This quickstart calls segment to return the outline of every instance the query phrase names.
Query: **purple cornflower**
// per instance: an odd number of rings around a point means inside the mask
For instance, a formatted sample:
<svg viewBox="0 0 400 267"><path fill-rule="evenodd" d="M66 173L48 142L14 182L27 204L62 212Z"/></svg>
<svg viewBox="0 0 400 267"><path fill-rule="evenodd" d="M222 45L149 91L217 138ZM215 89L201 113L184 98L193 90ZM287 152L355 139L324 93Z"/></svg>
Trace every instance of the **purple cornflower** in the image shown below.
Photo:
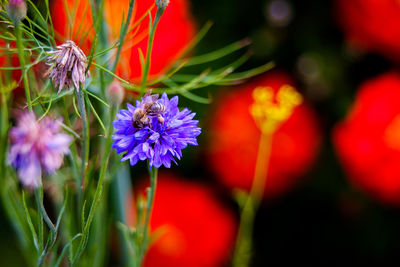
<svg viewBox="0 0 400 267"><path fill-rule="evenodd" d="M63 161L63 155L69 153L69 146L72 140L70 136L60 132L60 126L59 122L46 117L42 120L38 122L34 113L27 112L20 115L17 125L10 129L9 135L11 143L8 155L8 164L12 165L17 170L19 178L24 186L31 187L38 187L41 183L41 178L42 170L48 174L54 173L61 165Z"/></svg>
<svg viewBox="0 0 400 267"><path fill-rule="evenodd" d="M169 169L172 160L176 164L174 157L180 159L182 155L181 150L189 145L198 145L196 138L201 132L201 128L197 127L198 121L192 119L196 115L186 108L180 111L178 107L178 97L176 96L169 100L165 92L159 100L157 95L145 95L140 101L136 101L136 107L128 103L127 109L123 109L118 112L117 117L113 124L116 129L115 134L111 137L115 140L112 146L119 153L126 152L120 161L130 160L130 164L133 166L140 160L149 160L149 165L158 168L163 165Z"/></svg>

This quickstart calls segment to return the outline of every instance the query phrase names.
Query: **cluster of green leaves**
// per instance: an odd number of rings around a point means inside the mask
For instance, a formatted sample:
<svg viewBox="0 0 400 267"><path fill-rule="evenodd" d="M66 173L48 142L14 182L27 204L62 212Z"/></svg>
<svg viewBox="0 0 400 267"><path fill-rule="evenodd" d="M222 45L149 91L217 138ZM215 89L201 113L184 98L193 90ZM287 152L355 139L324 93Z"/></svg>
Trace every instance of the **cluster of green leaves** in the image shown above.
<svg viewBox="0 0 400 267"><path fill-rule="evenodd" d="M251 55L246 52L236 60L224 67L217 69L206 68L198 74L189 74L184 71L191 66L206 65L245 48L250 43L246 40L233 43L216 51L192 57L188 56L210 29L212 23L207 23L200 31L187 50L167 73L154 80L149 80L148 76L151 66L151 54L156 27L162 16L164 9L158 7L154 21L151 14L154 5L133 25L131 25L134 0L129 1L127 15L123 14L119 39L115 41L107 39L103 17L105 0L89 0L94 23L91 29L95 32L88 58L87 74L91 71L91 75L80 88L66 89L57 94L51 80L35 75L33 68L37 64L46 62L50 51L56 49L55 33L50 12L49 0L42 1L40 6L35 5L31 0L27 0L28 14L24 21L15 26L6 11L6 2L0 5L0 38L9 45L1 48L0 56L7 58L18 57L20 63L17 67L9 64L0 67L0 98L1 102L0 131L0 173L6 174L0 178L1 198L7 214L17 233L27 264L41 266L58 266L68 261L70 266L102 266L106 262L109 231L113 224L113 219L109 215L111 210L125 211L125 201L117 201L114 207L110 207L106 200L109 194L124 195L121 191L110 191L111 183L125 181L129 186L130 176L129 171L122 173L119 157L111 153L112 121L119 107L108 100L105 93L108 86L114 79L118 79L126 89L143 94L148 87L155 87L154 92L177 94L199 103L210 103L211 99L194 94L193 90L204 88L211 85L232 85L270 69L274 64L269 63L247 71L234 72L248 60ZM5 164L8 144L8 131L11 126L10 110L14 108L12 91L22 82L25 88L27 107L39 115L39 121L46 116L62 115L64 120L61 126L75 138L70 147L71 152L68 156L68 163L52 177L48 177L44 182L45 187L36 188L33 195L27 190L20 188L15 171ZM118 224L123 236L123 244L128 252L123 262L140 266L151 240L149 225L156 186L157 170L152 168L150 172L151 183L146 200L139 201L136 229L126 226L126 220L121 217ZM134 84L115 74L122 47L136 32L141 23L147 16L149 20L149 26L147 54L140 53L142 77L140 84ZM11 73L19 69L22 73L19 81L13 81ZM49 196L50 201L46 207L43 203L43 194L50 195L52 190L56 192L54 196ZM56 215L53 221L45 210L51 207ZM74 21L74 10L67 16Z"/></svg>

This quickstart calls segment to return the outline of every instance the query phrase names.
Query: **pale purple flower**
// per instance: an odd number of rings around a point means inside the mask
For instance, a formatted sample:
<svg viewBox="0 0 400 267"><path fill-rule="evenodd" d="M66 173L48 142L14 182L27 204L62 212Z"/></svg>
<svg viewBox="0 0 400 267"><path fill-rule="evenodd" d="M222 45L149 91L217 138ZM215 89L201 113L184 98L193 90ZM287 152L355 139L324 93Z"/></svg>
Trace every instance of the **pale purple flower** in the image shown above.
<svg viewBox="0 0 400 267"><path fill-rule="evenodd" d="M8 155L8 164L12 165L17 171L22 184L27 187L38 187L41 183L42 172L49 174L53 174L62 164L64 154L69 154L69 146L72 140L70 136L60 132L60 125L59 121L55 121L48 117L43 118L41 121L37 121L34 113L27 112L22 114L18 119L17 126L11 128L9 134L11 143Z"/></svg>
<svg viewBox="0 0 400 267"><path fill-rule="evenodd" d="M46 60L51 67L46 74L53 79L55 86L59 88L58 91L59 92L65 87L70 88L73 84L78 91L79 89L79 85L85 83L87 62L86 56L83 52L71 39L61 45L57 46L57 50L47 52L52 55ZM87 75L89 75L88 71Z"/></svg>
<svg viewBox="0 0 400 267"><path fill-rule="evenodd" d="M180 159L182 155L181 150L189 145L198 145L196 138L201 132L201 128L197 127L198 121L192 118L196 115L186 108L180 111L178 107L178 97L176 96L169 100L165 92L159 100L156 95L147 95L140 101L136 101L136 107L128 103L127 109L123 109L118 112L117 117L113 124L116 129L115 134L111 137L115 140L112 146L119 153L125 153L121 161L129 160L132 166L136 164L139 160L149 160L149 166L158 168L162 165L168 168L171 166L171 161L176 162L174 158Z"/></svg>

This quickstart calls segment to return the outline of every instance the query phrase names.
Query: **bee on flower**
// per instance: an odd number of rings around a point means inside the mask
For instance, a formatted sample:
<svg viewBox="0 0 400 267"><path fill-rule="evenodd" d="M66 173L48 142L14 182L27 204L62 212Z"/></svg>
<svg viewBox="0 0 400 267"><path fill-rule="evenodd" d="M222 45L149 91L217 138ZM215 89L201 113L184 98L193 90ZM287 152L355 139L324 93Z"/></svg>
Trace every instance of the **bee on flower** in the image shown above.
<svg viewBox="0 0 400 267"><path fill-rule="evenodd" d="M133 166L140 160L149 160L149 166L158 168L162 165L168 168L171 166L171 161L176 162L174 158L180 159L182 155L181 150L190 145L198 145L196 138L201 132L201 128L197 127L198 121L192 118L196 115L186 108L180 111L178 107L178 96L168 99L166 92L161 95L161 98L148 92L140 101L136 101L136 106L127 103L127 109L123 109L118 112L117 118L113 123L116 131L112 137L114 140L112 147L116 150L118 154L126 152L120 161L130 160L130 164Z"/></svg>

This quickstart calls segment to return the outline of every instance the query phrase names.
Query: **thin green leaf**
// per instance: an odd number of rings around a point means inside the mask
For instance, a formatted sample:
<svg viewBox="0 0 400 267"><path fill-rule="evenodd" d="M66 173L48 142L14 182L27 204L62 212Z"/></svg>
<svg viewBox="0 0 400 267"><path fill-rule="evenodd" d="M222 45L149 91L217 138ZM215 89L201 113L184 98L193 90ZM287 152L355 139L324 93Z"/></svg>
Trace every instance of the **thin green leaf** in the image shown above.
<svg viewBox="0 0 400 267"><path fill-rule="evenodd" d="M176 73L180 70L185 66L186 62L180 62L182 63L175 68L165 75L164 75L157 79L147 84L147 86L151 86L153 85L161 82L172 77Z"/></svg>
<svg viewBox="0 0 400 267"><path fill-rule="evenodd" d="M82 207L81 216L81 221L82 231L83 231L85 226L85 222L86 218L85 218L86 202L87 204L86 200L85 200ZM82 237L85 238L85 237L86 236Z"/></svg>
<svg viewBox="0 0 400 267"><path fill-rule="evenodd" d="M97 57L105 54L111 50L116 48L120 45L119 44L118 42L115 42L112 46L106 49L95 54L91 56L88 56L88 58L93 57L91 58L95 58Z"/></svg>
<svg viewBox="0 0 400 267"><path fill-rule="evenodd" d="M52 99L53 99L51 95L50 100L48 107L41 117L40 117L38 121L41 121L48 113L51 107L52 103Z"/></svg>
<svg viewBox="0 0 400 267"><path fill-rule="evenodd" d="M64 214L65 210L68 200L68 195L69 195L68 191L68 187L66 187L66 192L64 197L64 201L62 207L61 207L59 215L56 222L55 228L55 232L57 232L59 228L63 214Z"/></svg>
<svg viewBox="0 0 400 267"><path fill-rule="evenodd" d="M236 73L230 75L221 81L224 81L222 82L231 81L235 81L247 79L265 72L271 69L275 66L275 63L274 62L270 62L263 65L244 72Z"/></svg>
<svg viewBox="0 0 400 267"><path fill-rule="evenodd" d="M135 242L134 240L129 237L131 237L130 233L130 229L124 224L121 222L117 222L116 226L123 234L124 240L128 246L128 249L131 256L136 254L135 246Z"/></svg>
<svg viewBox="0 0 400 267"><path fill-rule="evenodd" d="M213 22L209 21L207 21L203 27L200 30L196 36L192 39L187 48L180 58L187 56L187 55L204 37L208 32L212 26L213 24Z"/></svg>
<svg viewBox="0 0 400 267"><path fill-rule="evenodd" d="M32 221L32 220L27 207L25 197L25 191L22 191L22 197L24 209L25 213L29 228L32 234L33 240L35 247L39 253L39 248L40 247L38 243L38 237L33 224Z"/></svg>
<svg viewBox="0 0 400 267"><path fill-rule="evenodd" d="M83 234L79 233L73 237L64 247L59 256L54 266L57 267L61 264L61 262L64 257L64 255L68 248L71 246L72 242L76 240L77 238L83 236L81 235Z"/></svg>
<svg viewBox="0 0 400 267"><path fill-rule="evenodd" d="M86 93L100 102L108 108L110 108L109 104L103 100L98 96L86 89L84 89L85 94Z"/></svg>
<svg viewBox="0 0 400 267"><path fill-rule="evenodd" d="M79 112L75 101L76 101L75 98L71 98L73 99L72 103L73 101L73 105L75 112L80 119L81 116Z"/></svg>
<svg viewBox="0 0 400 267"><path fill-rule="evenodd" d="M73 89L69 89L71 90L65 90L58 94L54 97L49 97L48 99L40 101L42 104L52 102L56 102L60 99L67 95L71 95L73 93ZM39 101L40 98L44 98L46 97L43 96L35 98L35 102L34 104L38 104L36 102L40 102Z"/></svg>
<svg viewBox="0 0 400 267"><path fill-rule="evenodd" d="M94 62L91 64L99 68L112 76L121 81L127 84L131 84L129 82L123 79L109 70L102 66Z"/></svg>
<svg viewBox="0 0 400 267"><path fill-rule="evenodd" d="M185 59L188 61L186 65L186 66L190 66L207 63L219 59L228 55L245 47L249 45L251 43L246 39L228 45L228 46L222 48L212 52L202 55L190 58L191 59Z"/></svg>
<svg viewBox="0 0 400 267"><path fill-rule="evenodd" d="M80 140L81 139L79 135L73 130L69 127L63 123L61 122L58 123L68 132L72 134L78 139Z"/></svg>
<svg viewBox="0 0 400 267"><path fill-rule="evenodd" d="M122 44L124 43L124 40L126 36L128 28L129 25L131 20L134 7L135 0L129 0L128 14L126 20L125 24L124 21L124 17L123 17L120 30L120 36L119 43ZM118 63L122 47L122 45L120 45L115 56L115 60L113 65L112 67L112 71L115 71L116 68Z"/></svg>
<svg viewBox="0 0 400 267"><path fill-rule="evenodd" d="M176 84L174 83L170 80L166 80L165 83L166 84L175 91L181 95L195 102L201 103L204 104L209 104L213 101L212 100L211 98L204 98L196 95L187 91L184 87L180 87ZM194 85L196 82L195 80L195 82ZM200 80L200 77L199 78Z"/></svg>
<svg viewBox="0 0 400 267"><path fill-rule="evenodd" d="M85 93L85 98L87 103L89 104L90 108L92 111L97 120L102 128L104 132L104 135L108 134L107 133L107 131L104 125L104 124L101 119L97 113L90 100Z"/></svg>
<svg viewBox="0 0 400 267"><path fill-rule="evenodd" d="M52 38L54 45L55 43L53 36L52 36L50 32L49 34L49 29L47 27L47 22L44 18L41 13L37 8L35 4L33 4L31 0L28 0L29 5L30 3L31 9L29 9L35 11L35 12L42 21L41 21L43 25L46 25L46 28L47 32L46 30L47 36L48 36ZM51 42L50 43L51 45Z"/></svg>

